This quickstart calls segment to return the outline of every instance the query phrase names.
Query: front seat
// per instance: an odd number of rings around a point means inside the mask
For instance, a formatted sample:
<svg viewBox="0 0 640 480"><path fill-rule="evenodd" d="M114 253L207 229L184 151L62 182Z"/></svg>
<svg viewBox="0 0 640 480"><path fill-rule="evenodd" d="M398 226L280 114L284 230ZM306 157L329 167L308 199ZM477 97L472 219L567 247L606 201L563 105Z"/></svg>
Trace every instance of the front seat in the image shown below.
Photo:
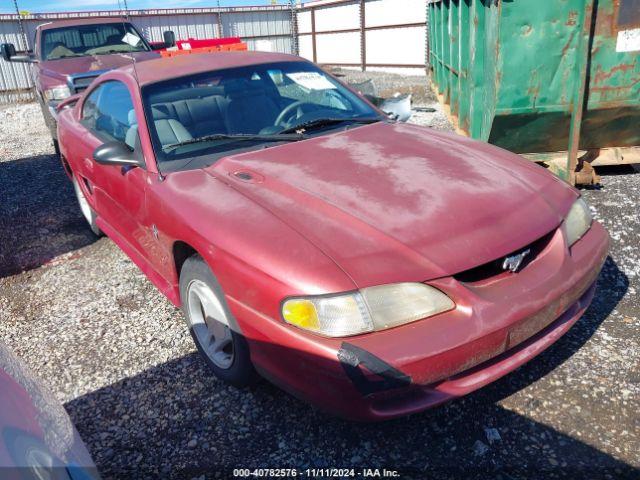
<svg viewBox="0 0 640 480"><path fill-rule="evenodd" d="M67 47L63 42L58 41L49 47L49 51L45 56L46 59L54 59L70 55L74 55L74 52Z"/></svg>
<svg viewBox="0 0 640 480"><path fill-rule="evenodd" d="M169 117L166 114L155 108L152 108L152 114L154 121L156 132L160 142L163 147L169 145L179 143L193 138L183 125L179 121ZM128 112L129 128L126 133L125 142L132 150L135 148L138 132L137 118L133 109Z"/></svg>
<svg viewBox="0 0 640 480"><path fill-rule="evenodd" d="M187 130L182 123L175 119L170 117L156 108L152 108L152 114L157 134L160 142L163 147L169 145L178 143L192 139L192 135Z"/></svg>
<svg viewBox="0 0 640 480"><path fill-rule="evenodd" d="M123 36L120 34L116 34L112 35L109 35L106 39L103 45L104 46L121 45L126 43L122 41Z"/></svg>
<svg viewBox="0 0 640 480"><path fill-rule="evenodd" d="M267 95L264 89L257 86L252 85L247 81L240 81L226 86L226 91L229 101L226 118L227 129L230 134L237 134L241 133L252 134L258 134L264 127L272 126L281 110L273 99Z"/></svg>

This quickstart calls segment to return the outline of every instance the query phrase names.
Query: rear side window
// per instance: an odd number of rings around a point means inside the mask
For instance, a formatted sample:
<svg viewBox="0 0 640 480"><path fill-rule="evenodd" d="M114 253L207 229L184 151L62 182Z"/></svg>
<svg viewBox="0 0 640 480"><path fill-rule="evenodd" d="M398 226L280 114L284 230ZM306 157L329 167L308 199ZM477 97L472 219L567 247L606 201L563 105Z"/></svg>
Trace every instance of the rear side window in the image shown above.
<svg viewBox="0 0 640 480"><path fill-rule="evenodd" d="M137 122L130 93L126 85L118 81L107 81L92 91L85 101L83 107L81 123L104 141L116 140L128 144L133 150L137 134Z"/></svg>

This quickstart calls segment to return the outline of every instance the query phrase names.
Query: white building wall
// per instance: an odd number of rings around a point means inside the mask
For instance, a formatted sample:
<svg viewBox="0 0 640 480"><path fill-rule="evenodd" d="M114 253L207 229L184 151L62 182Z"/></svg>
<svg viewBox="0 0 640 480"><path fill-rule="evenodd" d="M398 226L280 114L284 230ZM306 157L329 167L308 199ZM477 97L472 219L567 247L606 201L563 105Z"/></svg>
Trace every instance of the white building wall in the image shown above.
<svg viewBox="0 0 640 480"><path fill-rule="evenodd" d="M332 6L318 8L315 15L316 19L316 31L318 32L335 30L356 29L360 27L359 2L352 2L354 3L339 4Z"/></svg>
<svg viewBox="0 0 640 480"><path fill-rule="evenodd" d="M426 74L426 14L427 4L426 0L365 0L365 37L367 69L380 69L411 74ZM312 15L310 6L315 8L315 28L316 62L323 64L343 64L360 65L362 60L361 55L361 29L360 1L345 2L338 0L320 0L305 3L298 16L300 55L313 61ZM348 33L327 33L336 30L355 30Z"/></svg>
<svg viewBox="0 0 640 480"><path fill-rule="evenodd" d="M291 13L288 8L276 7L224 8L219 22L217 9L186 9L131 11L131 20L151 42L162 41L164 31L173 29L178 39L195 38L199 39L223 36L238 36L243 38L251 50L260 49L288 53L293 51L291 32ZM412 74L424 74L426 55L426 0L365 0L365 34L367 70L381 69ZM315 6L316 60L322 64L349 64L358 67L361 63L360 0L319 0L305 3L298 10L298 47L301 56L313 60L312 17L309 6ZM6 92L32 87L29 65L8 63L0 59L0 101L6 101ZM113 16L118 12L85 12L69 14L47 14L46 18L25 19L23 23L31 49L36 25L53 20L48 17ZM0 15L0 42L14 43L19 49L22 45L17 22L9 15ZM352 30L351 32L327 33L336 30ZM409 27L405 24L421 24Z"/></svg>
<svg viewBox="0 0 640 480"><path fill-rule="evenodd" d="M321 64L343 63L352 64L360 64L360 56L361 52L360 37L360 33L339 33L335 34L326 34L317 36L317 62Z"/></svg>
<svg viewBox="0 0 640 480"><path fill-rule="evenodd" d="M366 3L366 27L372 27L383 26L393 24L405 24L422 22L426 22L426 0L368 0Z"/></svg>

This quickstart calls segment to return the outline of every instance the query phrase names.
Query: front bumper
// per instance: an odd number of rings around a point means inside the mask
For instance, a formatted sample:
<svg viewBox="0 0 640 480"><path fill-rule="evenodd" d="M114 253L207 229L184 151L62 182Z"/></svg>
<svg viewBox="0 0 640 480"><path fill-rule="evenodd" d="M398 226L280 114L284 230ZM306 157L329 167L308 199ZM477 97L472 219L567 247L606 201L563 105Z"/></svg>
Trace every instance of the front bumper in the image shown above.
<svg viewBox="0 0 640 480"><path fill-rule="evenodd" d="M54 140L57 139L57 106L61 101L51 100L47 102L44 98L39 95L39 102L46 125L49 130L51 135Z"/></svg>
<svg viewBox="0 0 640 480"><path fill-rule="evenodd" d="M593 298L596 280L608 253L608 233L596 222L588 233L568 251L561 228L557 230L545 249L519 273L481 284L466 284L449 277L429 283L450 295L458 305L456 309L431 318L381 332L342 339L330 339L314 336L264 316L231 298L229 304L250 344L252 359L257 369L267 378L288 391L342 417L364 421L382 420L417 412L471 392L499 378L533 358L563 335L582 315Z"/></svg>

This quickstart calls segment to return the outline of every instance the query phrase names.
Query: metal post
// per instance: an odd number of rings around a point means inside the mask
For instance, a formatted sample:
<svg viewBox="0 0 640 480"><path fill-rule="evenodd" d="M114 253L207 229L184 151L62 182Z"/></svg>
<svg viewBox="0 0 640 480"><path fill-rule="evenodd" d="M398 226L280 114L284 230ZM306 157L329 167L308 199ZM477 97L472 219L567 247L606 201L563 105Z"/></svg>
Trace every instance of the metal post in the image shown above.
<svg viewBox="0 0 640 480"><path fill-rule="evenodd" d="M366 0L360 0L360 25L361 47L361 68L363 72L366 71L367 60L366 59L366 17L365 8Z"/></svg>
<svg viewBox="0 0 640 480"><path fill-rule="evenodd" d="M20 13L20 11L18 7L17 0L13 1L18 20L19 30L21 39L24 44L24 49L22 50L26 53L28 50L28 41L25 33L24 28L22 21L22 17Z"/></svg>
<svg viewBox="0 0 640 480"><path fill-rule="evenodd" d="M224 37L223 31L222 16L221 4L220 0L217 0L217 9L218 7L217 15L218 35L219 39Z"/></svg>
<svg viewBox="0 0 640 480"><path fill-rule="evenodd" d="M295 0L290 0L291 16L291 32L292 54L299 55L298 30L297 7Z"/></svg>
<svg viewBox="0 0 640 480"><path fill-rule="evenodd" d="M312 42L313 62L317 64L317 46L316 31L316 27L315 8L311 6L311 32Z"/></svg>
<svg viewBox="0 0 640 480"><path fill-rule="evenodd" d="M577 77L579 84L575 90L573 101L573 106L570 123L569 140L567 162L568 175L565 177L572 185L576 183L576 172L578 165L578 154L584 106L586 99L585 97L590 51L589 52L591 28L593 17L594 0L586 0L583 15L583 24L580 36L575 68L578 74ZM582 177L586 176L592 178L580 178L580 183L592 183L594 180L592 167L589 164Z"/></svg>
<svg viewBox="0 0 640 480"><path fill-rule="evenodd" d="M426 11L425 12L425 64L426 74L429 75L430 65L430 43L429 30L430 26L429 17L429 3L428 0L425 4Z"/></svg>

